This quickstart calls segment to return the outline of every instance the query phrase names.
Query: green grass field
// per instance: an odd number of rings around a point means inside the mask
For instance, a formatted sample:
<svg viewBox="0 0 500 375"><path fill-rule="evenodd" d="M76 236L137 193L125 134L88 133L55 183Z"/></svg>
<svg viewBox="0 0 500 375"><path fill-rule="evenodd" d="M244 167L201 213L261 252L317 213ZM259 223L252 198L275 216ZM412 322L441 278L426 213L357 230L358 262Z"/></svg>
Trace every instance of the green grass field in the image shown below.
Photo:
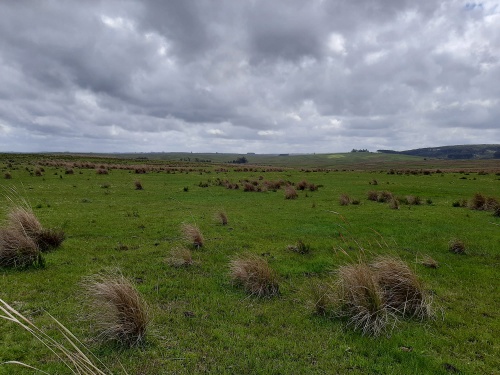
<svg viewBox="0 0 500 375"><path fill-rule="evenodd" d="M148 374L226 373L231 374L449 374L495 374L500 370L500 307L498 275L500 260L500 219L490 212L452 206L454 202L471 199L476 192L500 199L500 165L490 161L449 162L402 156L334 154L296 160L296 169L289 163L261 162L278 168L189 163L179 161L91 158L80 156L0 155L0 184L6 197L14 190L30 203L43 226L65 229L66 239L60 248L45 255L45 267L21 269L0 268L0 297L49 332L57 331L46 311L66 326L115 373ZM317 316L311 306L311 287L319 282L331 282L338 267L363 257L369 260L380 254L397 255L411 265L432 295L436 318L423 321L401 319L393 330L379 337L364 336L347 325L344 320ZM133 280L150 307L153 318L144 346L128 349L94 342L95 329L85 318L85 308L82 303L82 280L87 276L116 267ZM237 255L249 253L264 257L279 276L281 295L266 299L251 297L230 282L229 263ZM55 356L20 328L6 321L0 321L0 362L18 360L54 374L68 373ZM299 191L298 199L286 200L282 189L252 192L224 188L218 181L238 182L246 179L257 182L283 180L296 184L304 179L321 187L316 191ZM166 262L172 248L187 245L181 234L181 223L198 224L207 243L193 252L196 264L185 268L174 268ZM411 194L422 198L422 205L400 204L398 211L385 204L367 200L367 191L390 191L401 199ZM456 237L464 241L467 247L465 256L448 252L448 242ZM12 364L0 366L0 374L28 374L34 372ZM297 254L286 248L300 240L312 247L309 254ZM426 268L418 262L426 254L440 263L437 269ZM343 206L338 201L342 193L359 200L360 204ZM133 169L117 169L144 163L147 173L137 174ZM223 226L215 218L219 211L227 213L228 225ZM97 174L94 166L111 166L108 174ZM47 159L53 165L43 165L42 177L33 172ZM8 213L9 201L3 200L2 218ZM141 181L144 190L135 190L135 180ZM71 164L89 160L97 165ZM64 160L67 164L58 166L55 160ZM442 168L426 174L421 170ZM64 173L71 166L74 174Z"/></svg>

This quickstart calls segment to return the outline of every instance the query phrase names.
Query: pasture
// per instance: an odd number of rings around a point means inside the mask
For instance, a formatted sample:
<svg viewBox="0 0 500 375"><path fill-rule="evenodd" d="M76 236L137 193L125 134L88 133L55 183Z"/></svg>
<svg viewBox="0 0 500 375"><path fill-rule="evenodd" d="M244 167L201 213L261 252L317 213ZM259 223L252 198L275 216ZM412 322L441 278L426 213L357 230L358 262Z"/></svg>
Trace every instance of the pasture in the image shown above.
<svg viewBox="0 0 500 375"><path fill-rule="evenodd" d="M0 267L0 298L51 334L59 335L48 313L62 323L114 373L153 374L227 373L232 374L450 374L494 374L500 367L499 271L500 259L500 220L490 210L467 208L476 193L500 200L500 166L491 161L444 162L404 156L392 161L389 156L344 154L341 158L317 156L320 160L301 158L296 167L267 161L266 166L187 162L179 160L137 160L86 156L0 155L0 183L3 195L1 215L5 218L12 203L25 198L43 226L63 229L66 237L61 247L43 255L45 265L20 268ZM400 318L380 336L364 335L347 323L346 318L316 314L314 289L319 285L333 285L339 266L375 259L379 255L392 255L405 261L419 278L432 298L433 317L429 319ZM117 269L134 284L149 307L151 321L143 344L131 348L95 340L95 324L87 319L88 310L83 297L83 285L87 276ZM49 373L66 373L58 358L15 324L0 320L0 362L19 360ZM230 262L240 255L250 255L265 259L277 276L280 294L262 298L250 295L230 278ZM197 225L204 237L203 247L193 246L182 234L182 224ZM193 262L185 266L176 266L170 261L175 248L190 248ZM398 207L367 198L369 192L390 192L398 201ZM28 374L34 371L15 365L0 365L0 374ZM464 255L449 251L450 240L459 239L466 245ZM285 199L285 185L295 187L297 199ZM425 267L421 262L429 257L438 263L438 268ZM306 252L295 251L298 242L308 247ZM220 213L227 215L227 225L222 225ZM305 180L308 185L301 191L298 185ZM342 195L348 196L348 205L341 201ZM417 205L409 197L418 198Z"/></svg>

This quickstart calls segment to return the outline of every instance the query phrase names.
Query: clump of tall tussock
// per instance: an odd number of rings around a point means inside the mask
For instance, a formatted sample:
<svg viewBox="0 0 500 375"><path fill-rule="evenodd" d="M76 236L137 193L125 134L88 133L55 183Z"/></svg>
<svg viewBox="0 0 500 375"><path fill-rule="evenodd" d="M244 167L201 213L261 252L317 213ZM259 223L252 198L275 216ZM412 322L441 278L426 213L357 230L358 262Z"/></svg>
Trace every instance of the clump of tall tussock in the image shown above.
<svg viewBox="0 0 500 375"><path fill-rule="evenodd" d="M135 180L134 182L135 190L142 190L144 189L141 181L139 180Z"/></svg>
<svg viewBox="0 0 500 375"><path fill-rule="evenodd" d="M350 195L345 194L341 194L339 198L339 201L340 205L345 206L351 204L352 200L349 196Z"/></svg>
<svg viewBox="0 0 500 375"><path fill-rule="evenodd" d="M398 316L422 319L432 317L431 298L424 288L421 281L407 264L398 258L387 256L377 257L372 263L361 262L342 266L337 270L337 279L330 293L324 293L329 298L321 300L321 304L326 305L320 308L328 312L331 306L332 315L347 318L348 324L365 334L377 336L396 324Z"/></svg>
<svg viewBox="0 0 500 375"><path fill-rule="evenodd" d="M0 267L14 267L23 268L29 266L43 266L44 262L43 257L37 244L25 234L11 228L2 228L0 231Z"/></svg>
<svg viewBox="0 0 500 375"><path fill-rule="evenodd" d="M95 324L99 332L97 338L99 341L112 341L128 347L138 346L144 342L146 333L150 320L147 305L131 281L117 271L115 272L97 274L86 278L82 283L86 300L90 310L89 317Z"/></svg>
<svg viewBox="0 0 500 375"><path fill-rule="evenodd" d="M181 226L181 231L184 239L196 248L198 248L203 247L205 242L202 234L198 226L192 224L184 223Z"/></svg>
<svg viewBox="0 0 500 375"><path fill-rule="evenodd" d="M348 324L353 326L355 330L360 330L363 334L367 334L376 336L382 333L387 327L392 315L390 310L385 308L383 290L377 282L377 279L371 267L365 263L359 263L341 266L337 271L336 298L336 302L337 306L335 315L348 318Z"/></svg>
<svg viewBox="0 0 500 375"><path fill-rule="evenodd" d="M175 247L171 250L170 255L167 259L167 263L174 267L188 267L194 264L191 250L187 248L183 247Z"/></svg>
<svg viewBox="0 0 500 375"><path fill-rule="evenodd" d="M325 316L332 314L332 307L334 304L334 297L331 286L325 283L317 283L312 285L310 289L311 297L311 302L314 311L316 315Z"/></svg>
<svg viewBox="0 0 500 375"><path fill-rule="evenodd" d="M421 260L420 262L424 267L436 269L439 267L439 263L434 259L428 255L425 255Z"/></svg>
<svg viewBox="0 0 500 375"><path fill-rule="evenodd" d="M299 198L298 197L298 195L294 187L290 185L286 185L284 190L285 194L285 199L291 200Z"/></svg>
<svg viewBox="0 0 500 375"><path fill-rule="evenodd" d="M220 211L216 213L216 220L222 225L226 225L228 224L228 220L227 215L224 211Z"/></svg>
<svg viewBox="0 0 500 375"><path fill-rule="evenodd" d="M17 325L27 331L53 353L56 355L60 362L70 370L72 374L87 375L105 375L111 373L72 333L56 319L50 316L64 339L58 340L41 329L2 299L0 299L0 319L4 319ZM9 364L18 365L43 373L47 373L28 364L17 361L6 361L1 364Z"/></svg>
<svg viewBox="0 0 500 375"><path fill-rule="evenodd" d="M252 255L242 255L230 261L230 277L234 284L242 286L248 294L258 297L271 297L279 294L279 285L277 275L269 266L267 261L263 258Z"/></svg>
<svg viewBox="0 0 500 375"><path fill-rule="evenodd" d="M408 317L414 317L422 319L432 316L430 296L426 293L420 280L409 266L400 259L388 256L377 257L371 265L375 272L376 281L381 288L383 295L383 301L385 307L400 315Z"/></svg>

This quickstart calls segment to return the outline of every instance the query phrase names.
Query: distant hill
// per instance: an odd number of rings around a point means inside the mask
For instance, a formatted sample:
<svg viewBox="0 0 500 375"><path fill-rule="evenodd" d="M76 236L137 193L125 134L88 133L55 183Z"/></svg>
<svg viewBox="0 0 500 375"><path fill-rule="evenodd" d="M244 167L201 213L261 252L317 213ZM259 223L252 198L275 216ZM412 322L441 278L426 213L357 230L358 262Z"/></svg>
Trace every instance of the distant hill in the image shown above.
<svg viewBox="0 0 500 375"><path fill-rule="evenodd" d="M403 151L383 150L376 150L381 153L398 154L417 156L430 158L449 159L500 159L500 145L496 144L483 144L479 145L459 145L424 148Z"/></svg>

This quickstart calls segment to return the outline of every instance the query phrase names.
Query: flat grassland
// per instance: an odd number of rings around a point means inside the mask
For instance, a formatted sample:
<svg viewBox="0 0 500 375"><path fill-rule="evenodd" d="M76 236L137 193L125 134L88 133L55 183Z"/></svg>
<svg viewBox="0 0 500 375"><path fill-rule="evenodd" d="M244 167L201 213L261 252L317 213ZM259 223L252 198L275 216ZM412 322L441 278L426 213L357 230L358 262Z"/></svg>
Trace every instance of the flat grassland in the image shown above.
<svg viewBox="0 0 500 375"><path fill-rule="evenodd" d="M0 155L0 185L5 196L27 199L43 226L63 229L67 238L59 249L44 255L45 266L22 269L0 268L0 297L49 332L57 331L46 311L69 329L116 374L124 367L129 374L214 373L249 374L446 374L450 373L493 374L500 368L500 301L499 297L500 221L491 211L471 210L463 205L477 193L500 200L500 166L498 161L442 161L403 156L343 154L301 157L280 164L270 157L259 165L234 165L180 160L188 155L177 155L169 161L58 155L5 155ZM433 296L434 320L401 319L393 329L378 337L363 336L340 319L315 315L311 289L317 283L333 283L337 267L363 259L369 260L380 254L398 256L410 265ZM150 307L153 317L144 346L128 349L93 341L94 328L85 318L85 308L81 303L82 281L87 276L116 268L133 281ZM279 276L280 296L261 299L249 296L229 279L229 262L240 254L254 254L266 259ZM16 360L52 373L66 373L55 356L17 326L2 320L0 324L0 362ZM205 239L204 247L192 250L195 263L189 267L173 267L166 261L174 247L188 246L180 231L183 223L198 225ZM276 189L266 182L280 181L298 186L303 179L319 188L298 190L298 199L285 199L283 187ZM399 210L366 198L369 191L389 191L400 200ZM0 366L0 374L25 374L34 372L12 364ZM466 244L465 254L454 254L448 250L450 240L459 239ZM306 255L289 249L300 240L311 248ZM438 268L425 268L420 261L428 255L440 264ZM343 193L359 204L341 205L339 199ZM420 205L404 204L408 196L420 197ZM223 226L217 216L221 211L227 215L228 224ZM10 203L4 198L1 215L5 218ZM244 191L246 183L261 191ZM208 155L191 155L203 161ZM139 180L143 190L135 189Z"/></svg>

